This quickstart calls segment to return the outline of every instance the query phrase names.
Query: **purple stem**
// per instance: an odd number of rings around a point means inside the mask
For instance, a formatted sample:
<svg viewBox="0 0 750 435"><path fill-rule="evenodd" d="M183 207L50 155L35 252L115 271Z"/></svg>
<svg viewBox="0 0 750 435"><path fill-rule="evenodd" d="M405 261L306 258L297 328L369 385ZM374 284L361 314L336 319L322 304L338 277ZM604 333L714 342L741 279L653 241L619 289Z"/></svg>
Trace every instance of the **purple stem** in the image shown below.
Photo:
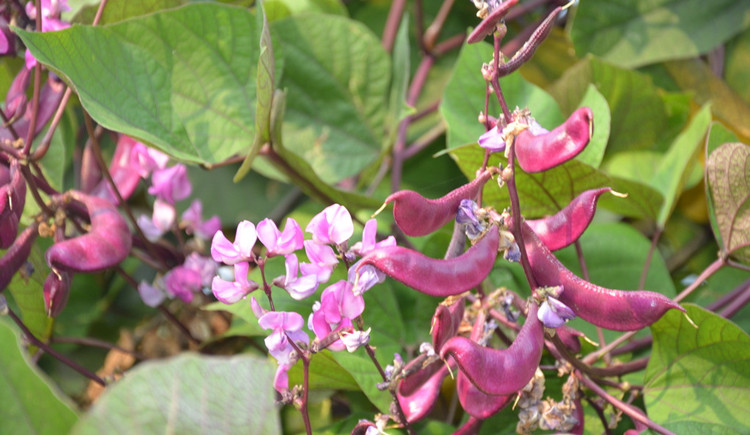
<svg viewBox="0 0 750 435"><path fill-rule="evenodd" d="M381 42L386 51L390 53L392 51L396 36L404 11L406 3L406 0L394 0L391 6L385 26Z"/></svg>

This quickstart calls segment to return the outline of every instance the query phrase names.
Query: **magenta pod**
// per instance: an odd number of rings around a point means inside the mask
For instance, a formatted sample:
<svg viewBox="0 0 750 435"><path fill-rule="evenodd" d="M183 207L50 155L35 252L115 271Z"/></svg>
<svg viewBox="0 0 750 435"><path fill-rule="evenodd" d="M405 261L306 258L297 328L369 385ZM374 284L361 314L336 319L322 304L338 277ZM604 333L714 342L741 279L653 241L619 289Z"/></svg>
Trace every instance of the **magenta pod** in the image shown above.
<svg viewBox="0 0 750 435"><path fill-rule="evenodd" d="M532 378L539 364L542 353L544 341L544 333L543 326L537 317L538 306L531 302L526 320L518 335L509 348L500 350L485 347L465 337L454 337L445 344L441 351L441 358L446 359L449 355L456 361L460 369L481 392L491 395L511 395L524 387Z"/></svg>
<svg viewBox="0 0 750 435"><path fill-rule="evenodd" d="M449 259L437 259L428 257L418 252L399 246L391 246L375 249L361 259L356 270L358 276L360 269L366 265L370 265L382 271L387 275L420 292L437 297L446 297L462 293L475 287L481 283L491 271L495 261L499 245L499 232L497 226L492 226L482 239L460 256Z"/></svg>
<svg viewBox="0 0 750 435"><path fill-rule="evenodd" d="M563 9L562 7L557 7L543 20L520 49L513 55L511 59L506 62L498 64L498 76L503 77L513 73L531 58L536 50L546 38L549 34L554 24L557 17Z"/></svg>
<svg viewBox="0 0 750 435"><path fill-rule="evenodd" d="M638 330L653 324L669 309L685 310L680 305L661 294L649 291L630 291L610 289L598 286L582 279L574 274L561 263L540 240L527 224L522 223L522 233L533 276L539 286L562 286L563 290L558 299L573 310L579 317L597 326L608 329L622 331Z"/></svg>
<svg viewBox="0 0 750 435"><path fill-rule="evenodd" d="M26 184L17 161L13 160L10 165L8 173L10 179L8 183L0 187L0 249L6 249L12 244L16 237L18 229L18 225L24 209L26 196Z"/></svg>
<svg viewBox="0 0 750 435"><path fill-rule="evenodd" d="M514 144L516 157L520 167L527 173L534 173L547 170L564 163L578 155L587 145L593 132L593 113L587 106L577 110L561 125L549 132L535 136L527 129L517 135Z"/></svg>
<svg viewBox="0 0 750 435"><path fill-rule="evenodd" d="M470 416L468 420L460 427L454 432L453 431L453 435L474 435L478 433L484 421L483 419L478 419L472 416Z"/></svg>
<svg viewBox="0 0 750 435"><path fill-rule="evenodd" d="M51 73L49 78L42 88L39 95L39 107L36 127L33 133L34 138L41 131L55 112L60 101L65 87L61 80ZM25 104L25 112L12 125L16 133L21 137L26 138L29 129L32 112L32 108L30 104ZM9 128L0 125L0 140L4 139L15 140ZM21 113L16 113L17 117ZM17 111L22 108L18 107Z"/></svg>
<svg viewBox="0 0 750 435"><path fill-rule="evenodd" d="M112 203L102 198L92 196L75 191L71 191L71 197L85 205L90 216L91 226L89 232L83 235L54 244L47 251L45 257L49 266L58 271L63 270L90 273L102 271L119 263L126 258L130 251L131 245L131 235L127 223Z"/></svg>
<svg viewBox="0 0 750 435"><path fill-rule="evenodd" d="M525 221L537 235L542 242L552 251L561 249L575 242L584 232L592 220L596 210L596 204L599 196L613 189L607 187L584 191L575 198L564 208L554 215L541 219Z"/></svg>
<svg viewBox="0 0 750 435"><path fill-rule="evenodd" d="M449 374L449 368L439 360L406 377L400 381L396 390L396 395L400 405L409 423L415 422L424 418L432 409L438 398L443 381ZM416 359L409 364L420 362ZM406 369L410 368L408 364Z"/></svg>
<svg viewBox="0 0 750 435"><path fill-rule="evenodd" d="M581 349L581 345L579 337L584 337L583 333L566 325L563 325L555 329L555 333L557 334L561 341L572 354L577 354Z"/></svg>
<svg viewBox="0 0 750 435"><path fill-rule="evenodd" d="M460 202L464 199L474 199L493 174L493 170L486 170L473 181L458 188L438 199L428 199L411 190L404 190L394 193L387 198L384 203L394 202L394 219L399 228L406 234L414 237L427 235L437 230L450 221L455 219Z"/></svg>
<svg viewBox="0 0 750 435"><path fill-rule="evenodd" d="M484 19L480 23L467 38L467 43L470 44L480 42L487 36L494 32L498 23L503 19L513 5L514 6L519 0L508 0L499 4L495 10L493 11Z"/></svg>
<svg viewBox="0 0 750 435"><path fill-rule="evenodd" d="M445 342L456 335L461 324L465 309L463 297L460 300L449 306L441 304L437 306L436 311L432 319L431 331L433 339L433 347L435 352L439 352Z"/></svg>
<svg viewBox="0 0 750 435"><path fill-rule="evenodd" d="M43 288L43 294L47 316L51 317L55 317L60 314L67 303L71 286L72 277L72 273L65 271L56 272L52 270L48 275Z"/></svg>
<svg viewBox="0 0 750 435"><path fill-rule="evenodd" d="M38 223L36 222L26 228L15 240L8 250L0 258L0 292L4 290L10 282L15 274L26 261L30 253L34 241L38 234Z"/></svg>

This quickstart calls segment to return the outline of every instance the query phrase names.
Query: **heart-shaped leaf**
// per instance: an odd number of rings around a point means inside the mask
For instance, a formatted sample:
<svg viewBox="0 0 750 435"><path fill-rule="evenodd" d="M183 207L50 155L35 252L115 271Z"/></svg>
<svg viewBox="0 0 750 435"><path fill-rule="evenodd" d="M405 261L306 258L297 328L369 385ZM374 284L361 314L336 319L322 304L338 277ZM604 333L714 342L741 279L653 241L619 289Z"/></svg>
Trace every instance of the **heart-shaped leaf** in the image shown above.
<svg viewBox="0 0 750 435"><path fill-rule="evenodd" d="M646 382L643 391L648 414L650 418L676 433L747 433L750 429L747 412L750 407L750 366L747 362L750 358L750 337L733 323L697 306L687 304L687 313L698 328L693 327L682 313L672 310L666 313L660 321L651 326L654 342L652 353L645 375Z"/></svg>
<svg viewBox="0 0 750 435"><path fill-rule="evenodd" d="M706 172L709 192L719 232L723 245L722 249L727 253L744 262L750 262L750 146L740 143L726 143L711 153L706 163Z"/></svg>

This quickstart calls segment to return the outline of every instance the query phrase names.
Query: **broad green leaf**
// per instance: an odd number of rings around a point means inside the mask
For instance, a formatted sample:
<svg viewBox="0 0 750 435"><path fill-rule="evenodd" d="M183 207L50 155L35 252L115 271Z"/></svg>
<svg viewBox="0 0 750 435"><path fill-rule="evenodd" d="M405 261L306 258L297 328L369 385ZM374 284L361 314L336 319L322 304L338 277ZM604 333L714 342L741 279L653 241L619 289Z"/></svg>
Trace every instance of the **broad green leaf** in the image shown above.
<svg viewBox="0 0 750 435"><path fill-rule="evenodd" d="M410 76L409 20L408 13L402 19L394 44L392 56L392 81L390 90L388 114L386 120L390 135L388 142L389 147L394 142L395 142L398 126L403 119L414 112L414 108L407 106L406 99Z"/></svg>
<svg viewBox="0 0 750 435"><path fill-rule="evenodd" d="M564 72L579 60L575 55L575 51L568 35L562 28L553 27L548 36L536 50L533 57L526 63L519 70L522 75L531 82L545 89L547 88L560 78Z"/></svg>
<svg viewBox="0 0 750 435"><path fill-rule="evenodd" d="M670 216L682 191L687 178L690 174L691 165L695 163L698 145L703 143L703 139L711 121L710 105L706 105L695 116L688 127L678 136L660 162L652 180L651 185L661 192L664 198L657 220L658 225L663 228Z"/></svg>
<svg viewBox="0 0 750 435"><path fill-rule="evenodd" d="M344 4L338 0L274 0L285 5L289 10L291 14L310 13L321 13L344 16L348 16L347 10Z"/></svg>
<svg viewBox="0 0 750 435"><path fill-rule="evenodd" d="M316 14L292 15L273 24L276 47L280 46L284 53L285 73L278 86L287 91L286 112L283 125L284 147L309 163L319 178L327 183L334 183L357 174L378 159L384 142L384 131L390 74L390 61L378 39L363 25L344 17Z"/></svg>
<svg viewBox="0 0 750 435"><path fill-rule="evenodd" d="M571 113L577 106L587 91L589 84L594 84L603 97L607 100L611 114L611 128L606 155L608 156L623 150L651 149L661 136L662 129L668 120L664 102L648 76L634 71L623 69L594 57L588 57L566 71L564 75L549 90L559 103L564 113Z"/></svg>
<svg viewBox="0 0 750 435"><path fill-rule="evenodd" d="M275 66L273 48L268 22L261 2L256 11L256 27L261 27L259 45L260 51L257 69L255 121L255 133L253 142L244 160L233 179L235 183L244 177L250 170L254 160L263 145L270 141L271 118L273 94L275 89Z"/></svg>
<svg viewBox="0 0 750 435"><path fill-rule="evenodd" d="M651 187L632 181L610 176L582 162L573 160L543 173L527 174L519 169L516 173L516 183L523 215L527 218L534 218L553 214L565 207L569 202L585 190L602 187L612 187L615 191L628 194L627 198L618 198L611 195L602 195L599 204L624 216L656 218L662 200L661 195ZM451 155L468 178L473 179L476 168L480 167L485 153L480 147L473 145L452 150ZM499 210L509 206L509 196L506 188L498 188L496 183L487 183L484 188L483 201ZM489 165L507 164L506 159L499 153L493 153L490 158Z"/></svg>
<svg viewBox="0 0 750 435"><path fill-rule="evenodd" d="M719 232L718 236L723 243L722 251L735 257L744 262L750 262L750 146L740 143L727 143L712 152L706 163L707 183Z"/></svg>
<svg viewBox="0 0 750 435"><path fill-rule="evenodd" d="M330 186L320 179L307 160L286 149L282 137L282 120L284 116L286 105L286 93L276 90L272 105L273 110L271 122L272 128L271 135L273 147L272 152L265 155L269 162L288 177L293 183L309 196L327 204L338 203L343 205L353 212L363 208L376 209L381 205L380 201L352 192L343 191Z"/></svg>
<svg viewBox="0 0 750 435"><path fill-rule="evenodd" d="M716 0L708 2L700 0L612 0L605 2L584 1L579 4L575 14L575 21L570 32L578 53L592 53L624 67L633 67L671 59L694 57L709 51L750 25L750 3L731 0Z"/></svg>
<svg viewBox="0 0 750 435"><path fill-rule="evenodd" d="M593 134L588 145L575 159L595 168L598 168L603 159L610 133L611 114L606 99L601 95L593 84L589 84L585 94L578 107L588 107L592 110L594 117L594 125Z"/></svg>
<svg viewBox="0 0 750 435"><path fill-rule="evenodd" d="M187 3L187 0L108 0L98 25L106 25L116 23L127 19L144 15L167 9L179 7ZM73 23L84 24L91 24L99 8L99 1L94 4L88 5L80 9L72 21Z"/></svg>
<svg viewBox="0 0 750 435"><path fill-rule="evenodd" d="M354 391L360 391L360 387L355 380L335 359L332 352L326 350L313 356L309 368L309 385L311 390L322 389L332 389ZM289 385L303 385L303 367L302 363L296 363L289 372ZM365 352L362 348L361 352Z"/></svg>
<svg viewBox="0 0 750 435"><path fill-rule="evenodd" d="M493 50L489 44L483 42L475 44L465 44L462 48L454 68L453 74L446 86L440 106L440 111L447 125L447 148L451 149L475 142L485 131L484 125L477 121L478 114L484 110L486 84L481 74L482 63L491 61ZM519 74L513 74L500 80L501 89L510 109L517 107L530 109L532 115L541 126L551 130L563 121L559 108L553 99L543 90L528 82ZM496 118L501 112L497 99L493 93L490 97L488 114Z"/></svg>
<svg viewBox="0 0 750 435"><path fill-rule="evenodd" d="M67 433L78 418L69 399L59 393L54 385L29 357L23 346L24 341L17 329L11 326L8 319L0 319L0 404L0 424L4 433L25 434L53 434Z"/></svg>
<svg viewBox="0 0 750 435"><path fill-rule="evenodd" d="M646 383L643 391L649 417L663 426L677 433L747 433L750 429L747 413L750 408L750 366L747 362L750 358L750 336L731 322L696 306L687 304L687 313L698 328L694 328L682 313L672 310L666 313L660 321L651 326L654 342L651 357L645 374ZM690 429L692 423L700 425Z"/></svg>
<svg viewBox="0 0 750 435"><path fill-rule="evenodd" d="M218 163L247 148L249 140L254 134L256 88L255 79L258 54L255 19L248 10L211 3L199 3L172 10L144 16L105 27L76 26L57 32L36 33L18 32L36 58L63 76L76 90L85 109L104 127L127 134L149 143L177 158L198 163Z"/></svg>
<svg viewBox="0 0 750 435"><path fill-rule="evenodd" d="M727 44L724 77L728 86L732 88L745 102L750 103L750 89L747 85L750 81L750 71L747 67L750 63L750 29L746 29L742 34Z"/></svg>
<svg viewBox="0 0 750 435"><path fill-rule="evenodd" d="M248 355L230 357L212 357L184 352L176 357L164 360L144 362L133 369L121 380L107 389L87 414L80 420L71 433L77 434L124 433L194 433L205 432L231 434L246 432L251 427L254 433L281 434L273 389L273 366L268 360Z"/></svg>
<svg viewBox="0 0 750 435"><path fill-rule="evenodd" d="M581 237L580 241L589 276L591 282L604 287L627 290L634 290L638 288L640 276L650 248L650 241L631 226L621 223L592 223ZM675 288L663 257L658 252L654 252L644 288L672 298L675 294ZM583 276L574 245L554 253L562 263L578 276ZM596 328L587 322L580 320L576 320L570 325L584 332L592 339L597 339ZM606 331L605 338L612 340L622 333Z"/></svg>
<svg viewBox="0 0 750 435"><path fill-rule="evenodd" d="M33 271L29 276L23 277L21 273L17 273L8 285L8 289L20 311L20 316L31 332L40 340L45 341L51 336L54 319L47 316L43 297L43 288L49 269L44 259L43 249L40 245L40 241L37 237L27 262L32 266L28 269Z"/></svg>
<svg viewBox="0 0 750 435"><path fill-rule="evenodd" d="M750 140L750 104L737 95L725 82L715 75L709 66L699 59L686 59L666 62L664 65L671 77L681 89L693 92L698 103L703 104L711 102L713 115L738 134L745 141Z"/></svg>

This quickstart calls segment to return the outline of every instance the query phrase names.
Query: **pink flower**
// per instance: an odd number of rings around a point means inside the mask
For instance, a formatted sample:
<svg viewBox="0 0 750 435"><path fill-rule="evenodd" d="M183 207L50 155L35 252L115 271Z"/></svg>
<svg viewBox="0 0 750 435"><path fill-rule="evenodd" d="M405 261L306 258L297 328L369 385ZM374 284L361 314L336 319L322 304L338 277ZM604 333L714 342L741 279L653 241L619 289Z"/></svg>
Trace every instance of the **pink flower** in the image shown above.
<svg viewBox="0 0 750 435"><path fill-rule="evenodd" d="M321 244L331 244L340 245L347 241L353 234L353 223L350 215L348 211L344 206L337 204L333 204L325 209L314 217L307 226L305 231L312 233L314 242Z"/></svg>
<svg viewBox="0 0 750 435"><path fill-rule="evenodd" d="M318 289L318 284L317 275L314 274L298 277L298 260L296 254L290 254L285 257L285 262L286 272L285 276L275 279L274 284L284 289L296 300L301 300L313 294Z"/></svg>
<svg viewBox="0 0 750 435"><path fill-rule="evenodd" d="M302 248L304 236L298 223L293 218L287 218L283 233L279 231L275 223L269 219L265 219L258 223L257 228L258 237L263 245L266 247L269 258L277 255L287 255Z"/></svg>
<svg viewBox="0 0 750 435"><path fill-rule="evenodd" d="M69 23L59 20L61 12L70 10L67 4L67 0L42 0L41 4L42 14L42 32L56 31L70 27ZM29 19L36 20L37 16L37 12L34 1L29 1L25 7ZM30 70L36 65L37 61L28 49L25 54L25 67Z"/></svg>
<svg viewBox="0 0 750 435"><path fill-rule="evenodd" d="M360 268L358 268L359 261L349 268L347 280L353 284L353 293L356 295L360 295L367 291L376 285L385 281L386 275L381 271L370 265L366 265ZM357 276L357 269L359 269L359 272Z"/></svg>
<svg viewBox="0 0 750 435"><path fill-rule="evenodd" d="M397 242L393 236L389 236L380 242L376 242L377 232L377 222L375 219L371 219L366 222L363 230L362 241L356 243L351 247L351 251L355 252L358 256L363 256L375 249L390 246L396 246Z"/></svg>
<svg viewBox="0 0 750 435"><path fill-rule="evenodd" d="M255 227L253 223L248 221L241 221L238 226L235 237L235 242L231 244L221 231L217 231L212 239L211 252L212 258L216 261L231 265L241 262L252 260L254 258L252 250L257 240L257 235Z"/></svg>
<svg viewBox="0 0 750 435"><path fill-rule="evenodd" d="M151 148L124 135L120 135L123 137L135 142L135 143L132 149L130 158L133 163L133 167L137 169L141 178L146 178L154 171L160 169L164 169L169 160L169 156L155 149Z"/></svg>
<svg viewBox="0 0 750 435"><path fill-rule="evenodd" d="M209 219L205 221L202 220L202 205L201 201L196 199L191 204L189 208L185 210L181 217L181 222L180 226L183 227L188 234L195 234L196 237L206 240L212 237L215 233L221 229L221 223L219 217L215 215Z"/></svg>
<svg viewBox="0 0 750 435"><path fill-rule="evenodd" d="M263 329L273 329L273 333L265 339L265 343L271 355L277 360L280 365L285 365L293 363L291 355L294 350L290 340L295 343L309 343L309 336L301 330L304 325L304 320L300 314L293 312L289 312L271 311L263 315L258 322Z"/></svg>
<svg viewBox="0 0 750 435"><path fill-rule="evenodd" d="M241 262L234 265L234 281L226 281L217 276L214 277L211 286L214 296L222 303L230 305L239 301L255 290L259 288L258 284L247 279L247 275L249 268L249 263L245 262Z"/></svg>
<svg viewBox="0 0 750 435"><path fill-rule="evenodd" d="M478 140L480 147L484 148L492 152L500 152L505 150L506 146L505 138L502 133L497 127L494 127L489 130L480 136Z"/></svg>
<svg viewBox="0 0 750 435"><path fill-rule="evenodd" d="M164 281L160 280L154 285L149 284L144 281L139 284L138 289L139 294L141 298L146 305L150 307L156 307L161 304L166 297L166 293L162 290L163 282Z"/></svg>
<svg viewBox="0 0 750 435"><path fill-rule="evenodd" d="M182 265L172 269L164 278L164 283L167 293L172 296L180 299L187 303L191 302L195 294L202 289L202 285L200 273Z"/></svg>
<svg viewBox="0 0 750 435"><path fill-rule="evenodd" d="M175 220L176 212L174 206L157 198L154 204L154 208L152 217L150 221L146 215L140 215L137 222L147 239L153 242L157 240L165 233L170 230Z"/></svg>
<svg viewBox="0 0 750 435"><path fill-rule="evenodd" d="M288 371L292 366L292 364L280 364L277 369L276 373L274 377L274 389L280 393L288 392Z"/></svg>
<svg viewBox="0 0 750 435"><path fill-rule="evenodd" d="M314 303L313 311L308 321L308 328L314 331L318 339L323 339L332 332L338 330L352 327L352 320L359 316L364 310L364 300L361 295L354 295L352 284L346 281L340 281L325 289L322 294L320 303ZM332 350L344 350L345 344L338 340L329 348Z"/></svg>
<svg viewBox="0 0 750 435"><path fill-rule="evenodd" d="M148 188L148 193L164 200L172 204L176 201L184 199L190 195L192 187L187 176L187 169L185 165L181 164L154 171L152 175L152 186Z"/></svg>
<svg viewBox="0 0 750 435"><path fill-rule="evenodd" d="M211 285L213 277L217 274L218 264L213 259L201 255L193 251L186 259L184 263L185 267L198 272L201 278L201 285L204 287L208 287Z"/></svg>
<svg viewBox="0 0 750 435"><path fill-rule="evenodd" d="M316 243L313 241L304 241L305 250L310 263L303 263L299 265L303 275L316 275L318 282L325 282L329 279L334 266L338 263L338 259L330 246Z"/></svg>

